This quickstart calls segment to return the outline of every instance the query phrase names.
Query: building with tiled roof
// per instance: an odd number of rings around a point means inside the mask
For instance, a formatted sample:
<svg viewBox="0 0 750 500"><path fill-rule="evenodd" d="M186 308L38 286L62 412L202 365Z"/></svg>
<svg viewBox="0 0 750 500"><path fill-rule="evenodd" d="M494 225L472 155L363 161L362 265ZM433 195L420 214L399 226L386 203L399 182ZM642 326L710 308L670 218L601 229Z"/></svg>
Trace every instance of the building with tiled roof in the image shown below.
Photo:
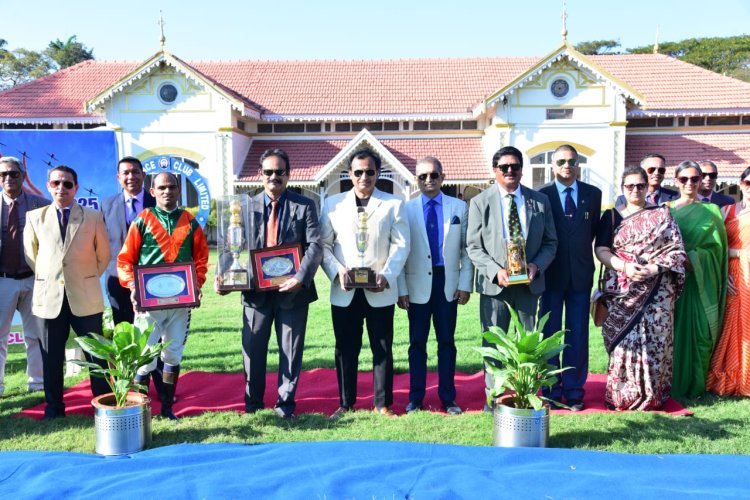
<svg viewBox="0 0 750 500"><path fill-rule="evenodd" d="M712 159L719 167L721 183L736 183L737 176L750 162L750 85L660 54L584 56L565 43L544 57L495 57L442 59L186 62L162 50L144 62L88 61L0 93L0 136L7 129L51 130L102 128L114 131L119 155L133 155L143 159L175 158L199 170L214 196L258 189L258 158L265 149L278 146L289 153L292 165L290 185L316 200L348 188L347 155L359 147L370 147L383 158L382 188L409 198L417 193L413 177L415 161L428 154L440 158L446 170L446 190L471 196L491 181L490 157L505 144L519 148L525 154L524 183L535 188L551 179L551 151L564 142L574 145L582 156L582 179L599 186L610 200L617 195L618 176L625 165L636 164L646 153L661 152L671 167L686 159Z"/></svg>

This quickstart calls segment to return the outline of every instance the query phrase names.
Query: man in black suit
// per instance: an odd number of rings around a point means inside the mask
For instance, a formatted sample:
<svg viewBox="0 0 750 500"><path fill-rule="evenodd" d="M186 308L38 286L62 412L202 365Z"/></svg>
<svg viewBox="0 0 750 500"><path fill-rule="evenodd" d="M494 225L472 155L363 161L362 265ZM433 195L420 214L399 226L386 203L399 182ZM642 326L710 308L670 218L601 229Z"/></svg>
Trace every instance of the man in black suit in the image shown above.
<svg viewBox="0 0 750 500"><path fill-rule="evenodd" d="M705 202L713 203L721 207L735 203L735 199L731 197L715 191L716 182L718 175L718 169L715 163L708 160L699 162L702 173L702 181L699 187L698 195L698 199Z"/></svg>
<svg viewBox="0 0 750 500"><path fill-rule="evenodd" d="M127 156L118 161L116 178L122 187L122 191L104 200L102 208L107 229L112 257L106 271L105 282L115 324L125 321L133 323L134 313L129 289L122 287L119 282L117 271L117 257L124 243L130 224L143 209L155 206L155 198L143 188L144 180L144 173L142 164L136 157Z"/></svg>
<svg viewBox="0 0 750 500"><path fill-rule="evenodd" d="M564 342L568 345L562 354L562 365L573 368L558 375L556 384L549 390L545 388L545 396L559 402L564 394L570 410L577 411L583 409L584 386L588 372L589 312L589 299L595 269L592 248L600 217L602 193L597 187L576 180L579 174L578 154L575 148L569 145L560 145L553 154L553 166L555 180L539 189L550 199L558 241L555 259L545 272L546 288L541 298L540 317L549 312L550 316L544 328L545 338L561 329L564 308L566 334ZM561 359L555 358L549 362L559 368Z"/></svg>
<svg viewBox="0 0 750 500"><path fill-rule="evenodd" d="M252 236L249 249L263 248L300 243L302 247L302 256L298 272L274 291L249 290L242 293L243 313L242 346L243 364L246 381L245 392L245 413L253 413L263 408L268 346L273 322L275 329L279 352L278 397L274 410L278 416L287 419L294 418L295 402L294 398L301 370L305 335L309 304L318 299L313 279L323 257L317 212L313 201L286 188L290 174L289 158L282 149L268 149L260 157L260 174L264 187L263 192L251 198L249 206ZM221 283L221 277L217 274L216 287ZM249 269L251 282L253 269Z"/></svg>
<svg viewBox="0 0 750 500"><path fill-rule="evenodd" d="M679 194L677 191L662 187L662 183L665 177L666 169L666 160L662 155L653 153L647 155L641 160L640 165L647 173L648 177L648 191L646 197L646 201L653 205L660 205L668 201L679 198ZM627 204L623 195L619 195L616 200L615 204L618 208Z"/></svg>

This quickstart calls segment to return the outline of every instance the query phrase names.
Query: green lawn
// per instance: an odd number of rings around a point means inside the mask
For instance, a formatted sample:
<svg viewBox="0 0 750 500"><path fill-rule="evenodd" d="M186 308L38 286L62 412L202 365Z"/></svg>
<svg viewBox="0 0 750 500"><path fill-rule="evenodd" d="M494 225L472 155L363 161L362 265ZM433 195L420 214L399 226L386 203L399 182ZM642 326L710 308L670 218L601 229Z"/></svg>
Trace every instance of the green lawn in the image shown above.
<svg viewBox="0 0 750 500"><path fill-rule="evenodd" d="M216 413L184 418L177 424L155 418L153 447L185 442L232 442L251 443L330 440L393 440L487 446L492 442L492 415L475 413L452 417L424 412L389 420L363 411L347 415L337 422L330 422L325 414L300 415L295 422L289 423L278 418L269 409L256 414ZM580 415L554 415L551 424L550 446L638 453L727 453L750 454L750 401L742 398L723 398L707 395L701 398L680 401L696 413L693 417L672 417L658 414L636 413ZM25 356L21 346L12 346L6 370L6 394L0 401L0 450L63 450L93 453L95 445L93 419L72 415L47 424L13 416L22 409L43 402L42 393L25 393ZM190 337L185 352L183 367L187 370L239 372L241 368L240 340L241 310L237 293L220 298L206 286L203 306L194 313ZM304 368L333 367L333 336L325 275L319 271L316 281L321 299L311 306L304 357ZM480 344L478 298L474 293L469 304L460 308L457 332L458 370L473 373L481 369L481 358L472 348ZM397 372L408 372L407 350L408 338L406 314L397 308L394 345L395 368ZM607 362L598 329L591 328L591 372L604 372ZM360 359L360 370L371 370L369 348L365 344ZM272 341L269 356L269 371L276 368L276 348ZM436 369L434 337L430 354L430 369ZM68 386L82 380L80 376L65 380Z"/></svg>

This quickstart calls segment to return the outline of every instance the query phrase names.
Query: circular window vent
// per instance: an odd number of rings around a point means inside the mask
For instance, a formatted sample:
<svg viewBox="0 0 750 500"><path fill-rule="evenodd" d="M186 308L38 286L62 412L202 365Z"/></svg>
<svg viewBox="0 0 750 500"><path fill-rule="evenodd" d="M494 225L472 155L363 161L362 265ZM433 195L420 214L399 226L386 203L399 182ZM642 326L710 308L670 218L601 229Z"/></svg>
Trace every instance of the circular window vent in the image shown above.
<svg viewBox="0 0 750 500"><path fill-rule="evenodd" d="M161 101L165 104L170 104L174 103L178 95L178 91L175 85L169 82L167 82L160 85L158 89L158 96Z"/></svg>

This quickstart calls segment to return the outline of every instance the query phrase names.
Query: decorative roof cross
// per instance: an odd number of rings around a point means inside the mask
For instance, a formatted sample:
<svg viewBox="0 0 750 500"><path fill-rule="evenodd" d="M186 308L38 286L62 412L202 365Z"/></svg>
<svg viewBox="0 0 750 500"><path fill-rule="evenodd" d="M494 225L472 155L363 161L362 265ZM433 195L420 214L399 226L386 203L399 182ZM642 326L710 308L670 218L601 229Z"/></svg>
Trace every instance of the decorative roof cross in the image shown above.
<svg viewBox="0 0 750 500"><path fill-rule="evenodd" d="M166 37L165 39L164 29L164 25L165 23L163 17L161 9L160 11L160 18L157 24L159 24L160 28L160 37L159 41L160 41L161 50L164 51L165 47Z"/></svg>
<svg viewBox="0 0 750 500"><path fill-rule="evenodd" d="M653 53L658 55L659 51L659 27L657 24L656 31L655 42L653 48Z"/></svg>
<svg viewBox="0 0 750 500"><path fill-rule="evenodd" d="M568 17L566 5L566 1L563 0L563 8L561 16L562 20L562 27L561 34L563 43L567 43L567 37L568 33L567 28L567 17Z"/></svg>

